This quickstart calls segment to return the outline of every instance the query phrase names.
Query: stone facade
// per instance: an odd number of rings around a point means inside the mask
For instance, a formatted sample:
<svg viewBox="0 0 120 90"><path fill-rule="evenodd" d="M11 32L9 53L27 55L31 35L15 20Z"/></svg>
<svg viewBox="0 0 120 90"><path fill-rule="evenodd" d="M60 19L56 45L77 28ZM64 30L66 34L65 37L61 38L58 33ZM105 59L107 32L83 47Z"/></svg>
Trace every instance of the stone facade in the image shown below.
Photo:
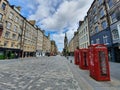
<svg viewBox="0 0 120 90"><path fill-rule="evenodd" d="M20 7L12 6L11 6L7 0L0 0L0 53L3 54L4 54L4 58L13 58L13 56L17 55L17 57L24 57L35 56L36 51L50 51L51 49L51 43L50 38L45 36L43 32L35 25L35 21L33 20L29 21L20 14ZM9 56L11 55L12 57Z"/></svg>
<svg viewBox="0 0 120 90"><path fill-rule="evenodd" d="M70 41L68 45L68 52L69 50L70 55L74 55L74 51L78 46L79 48L79 34L77 30L75 33L74 31L74 36L73 37Z"/></svg>
<svg viewBox="0 0 120 90"><path fill-rule="evenodd" d="M51 42L49 36L45 36L44 34L43 39L43 51L44 53L49 52L50 54L51 46Z"/></svg>
<svg viewBox="0 0 120 90"><path fill-rule="evenodd" d="M79 24L78 30L79 34L79 47L80 49L84 48L88 48L88 47L90 44L89 35L88 24L88 20L87 15L84 19L84 21L80 21Z"/></svg>
<svg viewBox="0 0 120 90"><path fill-rule="evenodd" d="M57 48L55 41L52 40L51 43L51 55L56 55L58 51Z"/></svg>
<svg viewBox="0 0 120 90"><path fill-rule="evenodd" d="M90 8L87 13L88 17L88 25L90 36L90 43L93 44L103 44L107 45L108 50L109 54L109 58L111 58L113 52L112 51L112 39L110 28L110 24L108 16L109 16L107 11L107 7L106 2L105 0L94 0Z"/></svg>
<svg viewBox="0 0 120 90"><path fill-rule="evenodd" d="M78 46L79 48L79 35L78 30L75 32L74 33L73 41L74 51Z"/></svg>
<svg viewBox="0 0 120 90"><path fill-rule="evenodd" d="M74 45L73 40L75 39L72 38L69 43L68 46L68 50L71 56L72 55L74 54Z"/></svg>
<svg viewBox="0 0 120 90"><path fill-rule="evenodd" d="M108 13L110 25L110 28L112 36L112 42L113 40L112 45L112 49L113 53L112 58L113 56L112 61L119 62L120 62L120 0L106 0L107 11Z"/></svg>

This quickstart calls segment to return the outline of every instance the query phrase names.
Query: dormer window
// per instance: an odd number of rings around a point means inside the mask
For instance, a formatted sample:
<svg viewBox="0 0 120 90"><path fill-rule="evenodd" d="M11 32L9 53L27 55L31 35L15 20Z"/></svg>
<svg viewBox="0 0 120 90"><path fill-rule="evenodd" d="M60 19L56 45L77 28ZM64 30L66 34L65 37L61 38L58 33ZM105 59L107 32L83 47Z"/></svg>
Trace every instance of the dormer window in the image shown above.
<svg viewBox="0 0 120 90"><path fill-rule="evenodd" d="M6 6L6 4L4 3L2 3L2 10L5 10Z"/></svg>

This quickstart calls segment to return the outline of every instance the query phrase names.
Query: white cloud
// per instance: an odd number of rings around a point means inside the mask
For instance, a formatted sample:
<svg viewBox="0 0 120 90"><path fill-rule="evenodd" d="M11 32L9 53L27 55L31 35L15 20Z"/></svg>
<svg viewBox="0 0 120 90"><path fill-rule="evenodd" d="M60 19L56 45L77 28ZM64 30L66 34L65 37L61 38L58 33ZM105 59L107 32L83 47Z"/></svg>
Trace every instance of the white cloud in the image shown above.
<svg viewBox="0 0 120 90"><path fill-rule="evenodd" d="M60 33L62 32L58 33L52 35L52 39L55 40L56 43L59 50L61 51L64 47L64 35L65 37L64 33Z"/></svg>
<svg viewBox="0 0 120 90"><path fill-rule="evenodd" d="M33 19L37 21L40 25L41 29L44 29L46 31L55 31L59 33L53 35L53 39L55 39L56 43L60 43L64 44L63 42L64 34L61 32L65 32L63 31L68 30L67 34L68 36L69 41L72 37L74 33L77 29L79 20L83 20L90 6L93 1L94 0L8 0L12 2L12 1L16 2L15 1L20 3L20 1L23 5L23 8L25 4L26 6L26 7L29 11L30 17L29 15L28 19ZM58 45L59 48L63 48L63 45L59 44Z"/></svg>

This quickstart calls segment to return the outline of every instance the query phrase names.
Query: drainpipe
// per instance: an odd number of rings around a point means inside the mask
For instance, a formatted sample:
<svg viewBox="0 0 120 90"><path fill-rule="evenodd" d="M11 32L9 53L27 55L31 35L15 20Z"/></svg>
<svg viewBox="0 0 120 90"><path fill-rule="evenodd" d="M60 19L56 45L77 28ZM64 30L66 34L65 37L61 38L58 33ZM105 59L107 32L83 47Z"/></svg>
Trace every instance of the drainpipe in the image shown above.
<svg viewBox="0 0 120 90"><path fill-rule="evenodd" d="M110 55L112 58L111 57L112 61L115 61L114 52L113 42L111 29L110 26L110 17L108 16L110 16L108 12L107 3L107 1L105 0L104 2L106 14L107 21L108 23L108 27L110 31L110 37L111 41L110 52L111 55Z"/></svg>

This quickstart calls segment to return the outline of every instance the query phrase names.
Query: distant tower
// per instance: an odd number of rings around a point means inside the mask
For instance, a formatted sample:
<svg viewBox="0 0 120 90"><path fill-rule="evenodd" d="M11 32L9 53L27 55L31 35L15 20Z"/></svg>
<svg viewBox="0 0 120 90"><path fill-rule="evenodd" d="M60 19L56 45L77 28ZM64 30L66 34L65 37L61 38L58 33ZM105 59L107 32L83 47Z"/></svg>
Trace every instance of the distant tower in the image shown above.
<svg viewBox="0 0 120 90"><path fill-rule="evenodd" d="M65 32L64 44L64 49L67 49L68 41L66 33Z"/></svg>
<svg viewBox="0 0 120 90"><path fill-rule="evenodd" d="M48 39L50 39L50 33L48 33Z"/></svg>

